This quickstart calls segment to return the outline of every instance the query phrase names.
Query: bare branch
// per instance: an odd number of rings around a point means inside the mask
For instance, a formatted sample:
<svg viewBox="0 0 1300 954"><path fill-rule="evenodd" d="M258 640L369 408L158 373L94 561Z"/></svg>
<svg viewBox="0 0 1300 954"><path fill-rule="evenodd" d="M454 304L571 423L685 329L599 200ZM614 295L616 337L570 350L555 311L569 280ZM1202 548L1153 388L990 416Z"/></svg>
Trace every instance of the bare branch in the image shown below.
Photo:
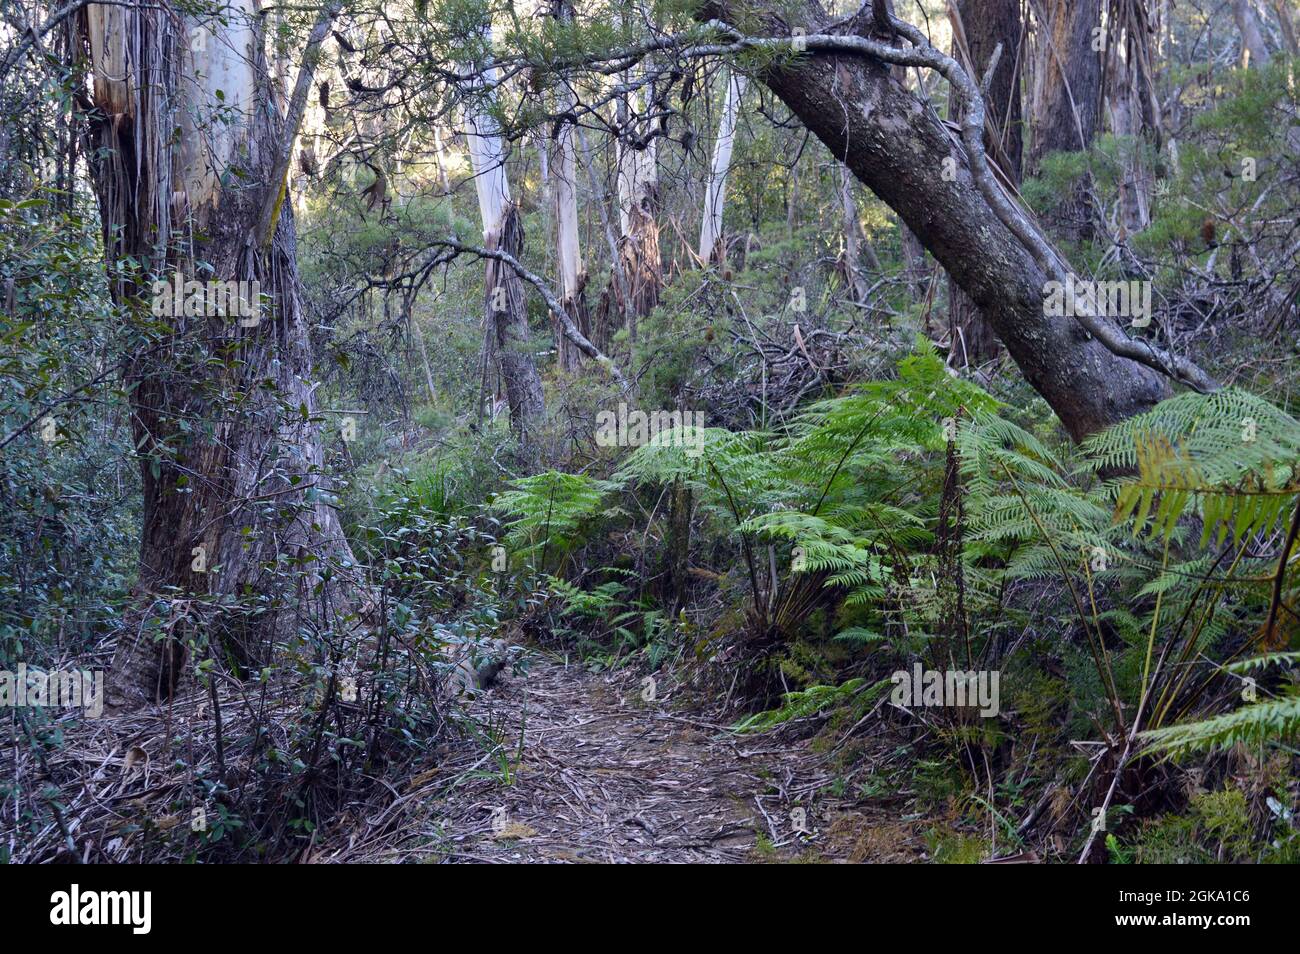
<svg viewBox="0 0 1300 954"><path fill-rule="evenodd" d="M463 243L451 238L432 241L432 247L441 247L499 261L510 267L522 279L535 287L558 319L565 335L582 353L602 366L619 385L624 392L630 394L633 389L612 359L599 350L578 328L570 315L550 289L544 279L529 270L510 254L502 251Z"/></svg>

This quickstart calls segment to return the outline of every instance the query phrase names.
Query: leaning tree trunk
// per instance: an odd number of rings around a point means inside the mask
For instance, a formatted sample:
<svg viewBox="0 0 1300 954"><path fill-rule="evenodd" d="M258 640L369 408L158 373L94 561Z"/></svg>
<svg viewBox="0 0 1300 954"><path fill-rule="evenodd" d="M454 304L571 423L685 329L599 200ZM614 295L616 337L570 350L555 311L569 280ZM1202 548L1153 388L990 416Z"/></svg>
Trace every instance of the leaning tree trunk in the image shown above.
<svg viewBox="0 0 1300 954"><path fill-rule="evenodd" d="M1095 47L1095 32L1100 26L1100 0L1043 0L1046 18L1037 35L1032 102L1032 139L1027 171L1032 175L1040 174L1043 159L1052 153L1085 151L1090 147L1099 122L1102 87L1102 55ZM1066 197L1043 215L1044 222L1056 236L1075 242L1085 242L1094 234L1089 182L1086 177Z"/></svg>
<svg viewBox="0 0 1300 954"><path fill-rule="evenodd" d="M530 346L530 336L521 279L511 267L497 259L487 259L485 277L486 319L505 391L512 429L521 443L526 458L536 458L536 429L545 410L542 384ZM505 166L506 152L500 131L489 104L469 104L468 145L482 221L485 248L501 251L520 261L523 250L523 231L517 206L512 202ZM498 73L494 66L486 71L488 81L494 83Z"/></svg>
<svg viewBox="0 0 1300 954"><path fill-rule="evenodd" d="M189 637L205 630L212 651L252 665L265 661L286 631L310 619L328 625L332 614L350 608L342 577L312 593L325 568L353 562L334 511L326 501L308 322L301 303L292 210L282 199L286 123L273 96L253 0L233 0L208 27L161 2L144 8L90 4L78 17L77 33L88 49L94 111L86 116L91 175L98 198L116 300L137 312L149 307L155 343L141 348L126 370L132 428L141 466L143 509L137 611L129 615L113 661L109 700L119 705L158 699L174 691ZM178 297L161 283L178 280L244 283L246 308L215 296L213 284L193 285Z"/></svg>
<svg viewBox="0 0 1300 954"><path fill-rule="evenodd" d="M724 260L725 247L722 228L726 181L731 165L734 148L736 127L747 79L744 75L733 72L727 81L721 118L706 187L698 252L699 259L706 265Z"/></svg>
<svg viewBox="0 0 1300 954"><path fill-rule="evenodd" d="M931 108L907 92L882 61L861 54L824 52L810 47L807 55L787 66L775 63L759 71L759 77L820 140L899 215L986 316L1029 382L1048 402L1076 440L1149 408L1168 393L1163 376L1134 360L1119 357L1088 333L1078 319L1045 315L1046 271L991 207L972 174L965 158ZM811 39L829 20L816 0L809 0L798 13ZM763 37L791 37L790 25L776 12L765 10L758 16ZM736 23L737 11L728 0L711 0L697 15ZM954 177L941 174L950 156L956 159ZM1103 321L1097 325L1113 336L1117 330Z"/></svg>
<svg viewBox="0 0 1300 954"><path fill-rule="evenodd" d="M1021 177L1022 148L1020 76L1021 24L1019 0L959 0L949 11L954 29L953 55L971 74L982 81L996 51L1001 50L986 92L986 149L1009 182L1018 185ZM951 278L949 284L949 316L951 347L960 364L978 365L994 359L999 351L997 337L980 310Z"/></svg>

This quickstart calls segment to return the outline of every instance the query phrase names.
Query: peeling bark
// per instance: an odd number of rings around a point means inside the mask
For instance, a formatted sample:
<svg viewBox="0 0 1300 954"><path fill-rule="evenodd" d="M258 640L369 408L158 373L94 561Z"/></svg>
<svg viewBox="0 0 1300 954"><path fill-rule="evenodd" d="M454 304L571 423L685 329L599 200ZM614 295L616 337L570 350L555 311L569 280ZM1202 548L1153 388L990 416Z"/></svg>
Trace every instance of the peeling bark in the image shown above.
<svg viewBox="0 0 1300 954"><path fill-rule="evenodd" d="M167 9L89 6L77 25L91 52L93 113L85 117L91 170L111 263L138 262L112 289L117 301L138 308L152 301L152 321L162 324L167 345L136 358L126 371L134 436L142 468L143 517L138 590L140 610L128 614L110 675L110 701L120 706L170 695L184 659L183 626L148 626L152 616L194 619L193 608L204 605L203 625L212 648L250 666L266 662L284 636L304 620L345 613L354 605L344 572L313 595L308 586L325 566L351 566L353 559L328 498L306 315L300 302L293 210L285 208L266 247L252 240L277 165L284 124L276 107L251 3L240 0L209 28ZM195 315L169 307L157 283L176 278L259 283L261 296L246 313L226 306ZM232 605L250 594L261 599L256 615Z"/></svg>
<svg viewBox="0 0 1300 954"><path fill-rule="evenodd" d="M559 130L552 143L550 160L551 192L555 207L557 260L560 277L561 302L583 335L588 337L592 334L590 317L585 291L587 276L580 251L577 191L577 161L573 128L566 123ZM561 368L571 370L578 366L581 352L564 334L556 318L556 332Z"/></svg>
<svg viewBox="0 0 1300 954"><path fill-rule="evenodd" d="M1019 0L961 0L949 10L954 29L954 55L973 77L988 80L985 97L987 106L985 145L1009 183L1020 184L1022 157L1022 117L1020 95L1020 41L1022 29ZM1000 351L996 335L980 310L954 281L949 280L949 320L951 349L958 365L979 365L994 359ZM998 58L993 74L985 76L995 54Z"/></svg>
<svg viewBox="0 0 1300 954"><path fill-rule="evenodd" d="M1100 28L1100 0L1044 0L1035 5L1047 22L1040 24L1034 70L1030 153L1026 171L1032 176L1040 173L1042 160L1052 153L1088 150L1097 130L1101 110L1102 78L1101 54L1093 48L1095 31ZM1094 233L1089 184L1086 180L1042 217L1046 225L1056 236L1077 242L1086 241Z"/></svg>
<svg viewBox="0 0 1300 954"><path fill-rule="evenodd" d="M523 292L518 275L500 261L488 259L485 269L485 310L494 352L506 394L512 428L528 457L535 456L536 428L544 412L543 387L529 344L530 336ZM495 120L487 110L471 106L467 138L482 221L484 244L488 249L499 249L517 260L521 257L524 241L518 210L512 200L505 167L506 150ZM494 66L485 72L489 82L497 79Z"/></svg>
<svg viewBox="0 0 1300 954"><path fill-rule="evenodd" d="M627 298L622 304L630 341L635 343L637 336L637 319L648 314L657 306L663 283L658 220L660 203L657 163L657 141L650 134L645 121L636 117L640 97L630 96L619 104L619 120L622 132L617 145L617 189L621 230L620 253L623 274L627 282Z"/></svg>

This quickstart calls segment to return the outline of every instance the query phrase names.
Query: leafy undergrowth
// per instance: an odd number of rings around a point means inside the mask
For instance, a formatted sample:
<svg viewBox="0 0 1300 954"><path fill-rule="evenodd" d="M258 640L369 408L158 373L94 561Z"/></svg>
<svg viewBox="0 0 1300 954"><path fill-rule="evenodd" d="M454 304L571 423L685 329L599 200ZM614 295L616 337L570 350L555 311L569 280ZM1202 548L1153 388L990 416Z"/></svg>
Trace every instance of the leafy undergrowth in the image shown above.
<svg viewBox="0 0 1300 954"><path fill-rule="evenodd" d="M526 581L535 595L523 615L553 649L576 652L590 669L668 673L701 699L720 700L738 734L799 722L845 733L831 748L851 777L856 739L888 728L899 735L899 763L860 782L865 805L885 794L899 800L897 822L919 821L928 856L941 861L1120 859L1134 854L1163 820L1196 817L1198 790L1236 792L1246 799L1247 843L1211 853L1219 860L1278 860L1292 851L1297 696L1291 676L1297 639L1295 549L1300 497L1300 422L1271 403L1241 390L1181 395L1074 448L1029 414L950 374L923 340L890 378L856 386L763 433L680 425L580 473L548 472L513 482L491 505L504 522L516 586ZM991 695L919 704L898 694L918 667L928 673L969 673ZM1248 758L1277 765L1267 784L1244 784L1231 767Z"/></svg>

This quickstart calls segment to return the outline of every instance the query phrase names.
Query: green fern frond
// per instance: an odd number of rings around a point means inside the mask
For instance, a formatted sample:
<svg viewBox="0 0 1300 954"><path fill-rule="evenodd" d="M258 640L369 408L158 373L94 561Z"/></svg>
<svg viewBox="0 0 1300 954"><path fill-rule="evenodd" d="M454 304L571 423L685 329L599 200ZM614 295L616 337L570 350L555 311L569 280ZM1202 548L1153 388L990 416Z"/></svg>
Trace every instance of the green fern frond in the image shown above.
<svg viewBox="0 0 1300 954"><path fill-rule="evenodd" d="M1274 665L1280 665L1294 663L1300 663L1300 651L1281 651L1262 654L1227 664L1223 667L1226 672L1237 674L1243 674L1262 669Z"/></svg>
<svg viewBox="0 0 1300 954"><path fill-rule="evenodd" d="M578 541L584 525L594 517L609 515L602 505L606 496L621 488L621 482L600 480L581 474L570 474L552 470L513 481L512 489L497 496L489 506L491 510L505 515L510 521L506 542L515 550L522 553L531 552L548 545L556 552L562 552Z"/></svg>
<svg viewBox="0 0 1300 954"><path fill-rule="evenodd" d="M1131 525L1135 537L1147 529L1150 537L1169 540L1180 518L1197 508L1203 521L1202 546L1216 535L1219 544L1230 537L1235 545L1249 536L1271 532L1300 492L1300 422L1263 399L1238 389L1226 389L1208 395L1184 394L1161 403L1151 411L1112 428L1091 439L1086 446L1098 469L1123 467L1137 470L1137 476L1120 480L1115 487L1114 523Z"/></svg>
<svg viewBox="0 0 1300 954"><path fill-rule="evenodd" d="M838 686L814 685L805 690L785 694L783 706L746 717L731 726L731 731L741 734L765 731L790 721L809 716L823 709L842 703L859 692L867 682L863 678L854 678ZM891 683L891 679L883 679L864 690L867 695L866 705L874 701Z"/></svg>
<svg viewBox="0 0 1300 954"><path fill-rule="evenodd" d="M1256 743L1271 739L1290 738L1300 733L1300 695L1288 696L1254 704L1204 720L1144 732L1139 735L1146 744L1146 751L1167 754L1174 757L1230 746L1239 742Z"/></svg>

